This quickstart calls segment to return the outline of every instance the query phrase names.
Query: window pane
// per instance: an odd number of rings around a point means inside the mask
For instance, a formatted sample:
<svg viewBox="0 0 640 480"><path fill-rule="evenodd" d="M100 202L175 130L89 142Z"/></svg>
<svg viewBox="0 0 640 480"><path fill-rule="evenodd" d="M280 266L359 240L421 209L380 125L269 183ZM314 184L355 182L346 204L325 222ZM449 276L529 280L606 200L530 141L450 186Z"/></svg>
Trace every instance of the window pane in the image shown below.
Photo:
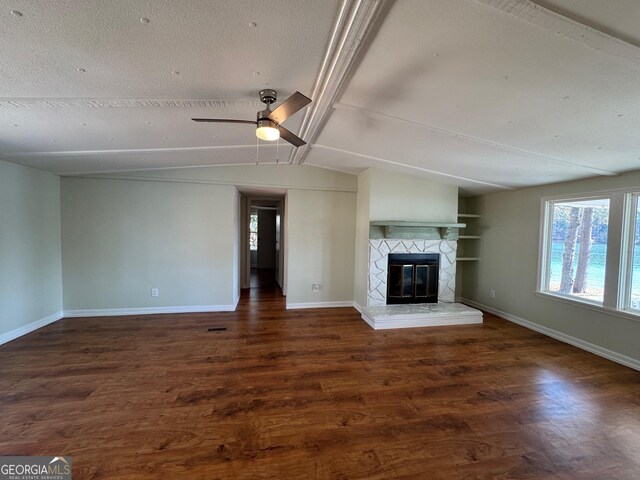
<svg viewBox="0 0 640 480"><path fill-rule="evenodd" d="M250 214L250 234L249 238L250 244L250 250L257 250L258 246L258 214Z"/></svg>
<svg viewBox="0 0 640 480"><path fill-rule="evenodd" d="M631 275L630 303L629 307L633 309L640 309L640 211L638 208L638 202L636 202L635 213L635 219L633 243L632 249L633 255Z"/></svg>
<svg viewBox="0 0 640 480"><path fill-rule="evenodd" d="M551 250L547 291L573 296L600 303L603 301L609 212L609 199L592 199L579 201L553 202L550 246Z"/></svg>

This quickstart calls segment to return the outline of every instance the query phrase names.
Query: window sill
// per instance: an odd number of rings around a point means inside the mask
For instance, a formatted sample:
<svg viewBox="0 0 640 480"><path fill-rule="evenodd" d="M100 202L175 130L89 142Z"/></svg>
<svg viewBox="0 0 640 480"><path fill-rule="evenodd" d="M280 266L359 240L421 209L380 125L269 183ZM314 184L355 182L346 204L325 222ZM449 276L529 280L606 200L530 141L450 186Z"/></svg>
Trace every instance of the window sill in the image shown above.
<svg viewBox="0 0 640 480"><path fill-rule="evenodd" d="M593 302L578 299L543 291L536 291L535 294L540 297L556 301L567 304L584 308L605 314L622 318L640 323L640 312L618 310Z"/></svg>

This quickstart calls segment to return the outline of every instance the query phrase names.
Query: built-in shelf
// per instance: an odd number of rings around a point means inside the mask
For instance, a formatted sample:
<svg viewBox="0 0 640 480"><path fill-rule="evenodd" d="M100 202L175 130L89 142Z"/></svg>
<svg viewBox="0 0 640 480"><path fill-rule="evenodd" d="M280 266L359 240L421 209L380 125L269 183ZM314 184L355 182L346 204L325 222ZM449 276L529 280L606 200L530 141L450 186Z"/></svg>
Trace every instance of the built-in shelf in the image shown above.
<svg viewBox="0 0 640 480"><path fill-rule="evenodd" d="M481 239L481 235L476 235L477 231L477 222L472 221L470 231L463 231L458 238L460 241L475 241ZM464 248L464 242L460 242L459 247L458 254L462 255L455 260L459 262L474 261L478 261L480 258L473 256L464 256L465 250L469 251L468 248ZM467 213L458 213L458 218L477 219L481 218L481 214ZM475 248L472 248L469 253L477 253ZM474 246L478 245L474 242ZM469 243L466 247L470 247Z"/></svg>

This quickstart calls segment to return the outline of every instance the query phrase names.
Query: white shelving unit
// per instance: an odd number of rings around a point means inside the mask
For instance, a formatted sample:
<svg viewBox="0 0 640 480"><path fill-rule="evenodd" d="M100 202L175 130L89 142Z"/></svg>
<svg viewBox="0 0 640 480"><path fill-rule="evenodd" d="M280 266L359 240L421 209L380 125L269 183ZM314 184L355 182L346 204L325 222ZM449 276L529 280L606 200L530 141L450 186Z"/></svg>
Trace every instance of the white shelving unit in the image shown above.
<svg viewBox="0 0 640 480"><path fill-rule="evenodd" d="M480 219L481 215L477 214L467 213L459 213L458 216L459 219L468 219L473 221L468 222L464 230L459 236L459 240L464 242L469 241L476 241L481 239L481 236L476 234L477 232L477 224L472 219ZM456 261L478 261L480 257L470 256L465 256L464 253L465 248L463 242L461 250L462 255L456 258Z"/></svg>

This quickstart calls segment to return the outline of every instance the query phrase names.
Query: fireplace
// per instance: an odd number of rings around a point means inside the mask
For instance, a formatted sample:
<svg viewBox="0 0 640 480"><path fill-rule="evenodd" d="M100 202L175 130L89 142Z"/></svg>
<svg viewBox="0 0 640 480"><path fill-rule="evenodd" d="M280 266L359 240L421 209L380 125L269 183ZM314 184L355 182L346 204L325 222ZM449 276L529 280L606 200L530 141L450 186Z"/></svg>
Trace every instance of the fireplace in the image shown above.
<svg viewBox="0 0 640 480"><path fill-rule="evenodd" d="M456 251L458 243L454 240L432 240L416 239L412 240L402 239L369 239L369 275L367 285L367 307L388 306L387 298L388 290L388 256L395 254L439 254L438 297L438 302L455 303Z"/></svg>
<svg viewBox="0 0 640 480"><path fill-rule="evenodd" d="M438 284L440 255L435 253L417 253L413 254L388 254L387 281L387 304L403 304L438 303Z"/></svg>
<svg viewBox="0 0 640 480"><path fill-rule="evenodd" d="M370 228L366 305L356 304L356 308L361 312L363 320L375 330L385 329L470 324L482 324L482 312L455 301L457 237L451 238L440 230L438 238L420 238L423 232L416 230L413 225L396 225L401 222L386 222L398 226L407 227L402 231L377 231ZM386 238L393 234L404 238Z"/></svg>

